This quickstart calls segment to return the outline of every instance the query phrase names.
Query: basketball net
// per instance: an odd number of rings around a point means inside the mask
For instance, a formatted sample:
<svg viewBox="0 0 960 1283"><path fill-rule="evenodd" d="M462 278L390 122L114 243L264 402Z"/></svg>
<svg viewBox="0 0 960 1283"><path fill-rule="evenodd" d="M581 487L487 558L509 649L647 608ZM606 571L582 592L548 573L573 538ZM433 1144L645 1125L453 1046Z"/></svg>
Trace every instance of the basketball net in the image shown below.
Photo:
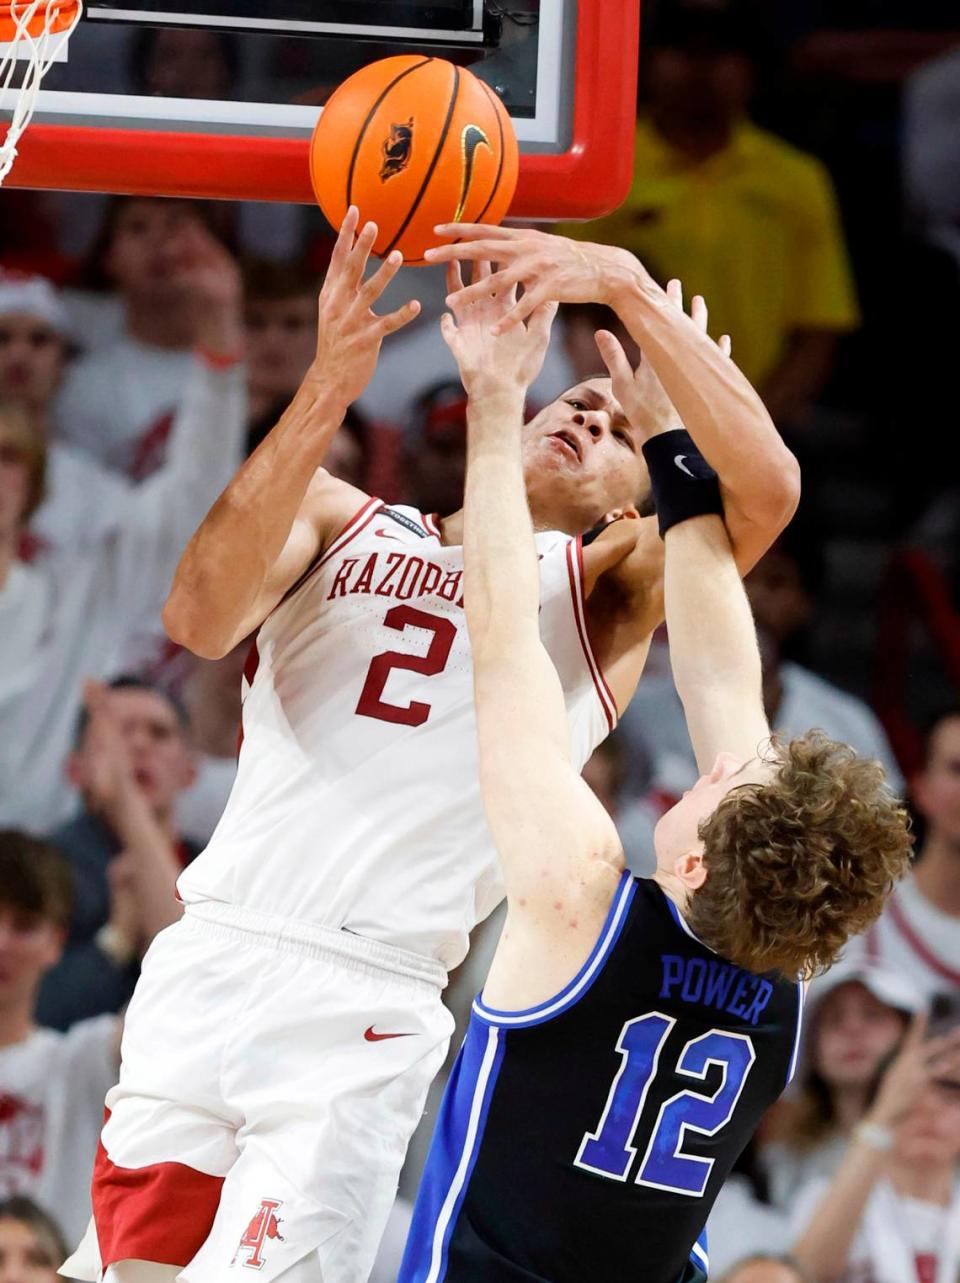
<svg viewBox="0 0 960 1283"><path fill-rule="evenodd" d="M0 146L0 185L5 180L17 155L17 145L34 112L41 83L80 19L83 5L67 0L13 0L7 5L0 4L0 19L7 30L5 43L0 44L0 120L10 112L10 121L6 136ZM24 66L22 81L17 87L12 84L17 64L23 62Z"/></svg>

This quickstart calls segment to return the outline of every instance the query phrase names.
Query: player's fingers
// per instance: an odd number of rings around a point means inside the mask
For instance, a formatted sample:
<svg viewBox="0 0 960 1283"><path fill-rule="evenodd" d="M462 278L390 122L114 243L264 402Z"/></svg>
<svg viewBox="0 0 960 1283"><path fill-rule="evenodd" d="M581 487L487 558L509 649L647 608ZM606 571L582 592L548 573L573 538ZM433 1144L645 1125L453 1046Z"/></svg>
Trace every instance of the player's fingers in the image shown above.
<svg viewBox="0 0 960 1283"><path fill-rule="evenodd" d="M378 234L378 228L376 223L368 221L360 231L353 248L346 259L343 272L345 282L348 287L354 289L358 288L363 277L371 253Z"/></svg>
<svg viewBox="0 0 960 1283"><path fill-rule="evenodd" d="M666 289L666 292L671 302L681 310L683 309L683 293L682 282L675 278L668 281Z"/></svg>
<svg viewBox="0 0 960 1283"><path fill-rule="evenodd" d="M440 328L442 337L448 346L452 346L457 332L457 327L453 316L449 313L444 313L440 319Z"/></svg>
<svg viewBox="0 0 960 1283"><path fill-rule="evenodd" d="M545 346L549 340L553 322L557 313L559 305L554 300L549 300L536 308L529 317L528 326L528 331L531 336Z"/></svg>
<svg viewBox="0 0 960 1283"><path fill-rule="evenodd" d="M446 298L447 305L455 309L489 298L491 294L505 293L520 280L516 269L503 269L465 287Z"/></svg>
<svg viewBox="0 0 960 1283"><path fill-rule="evenodd" d="M904 1036L902 1044L902 1051L918 1048L922 1043L926 1034L928 1022L928 1015L924 1010L915 1014Z"/></svg>
<svg viewBox="0 0 960 1283"><path fill-rule="evenodd" d="M595 339L600 355L611 377L615 384L633 378L633 371L621 344L614 334L605 330L596 331Z"/></svg>
<svg viewBox="0 0 960 1283"><path fill-rule="evenodd" d="M722 354L727 357L731 357L732 351L732 341L730 335L726 334L720 336L718 345Z"/></svg>
<svg viewBox="0 0 960 1283"><path fill-rule="evenodd" d="M472 269L471 282L476 283L489 280L493 273L493 269L490 261L485 259L474 261Z"/></svg>
<svg viewBox="0 0 960 1283"><path fill-rule="evenodd" d="M537 286L527 290L510 311L491 327L491 334L499 335L507 332L524 321L535 312L538 307L549 301L549 296L541 287Z"/></svg>
<svg viewBox="0 0 960 1283"><path fill-rule="evenodd" d="M367 280L363 282L357 294L357 305L364 310L373 306L391 281L393 280L403 263L403 257L400 251L395 250L385 259L374 273Z"/></svg>
<svg viewBox="0 0 960 1283"><path fill-rule="evenodd" d="M343 219L331 257L330 268L335 271L341 267L353 245L360 212L356 206L351 205Z"/></svg>
<svg viewBox="0 0 960 1283"><path fill-rule="evenodd" d="M464 284L461 267L459 261L453 260L447 264L446 273L446 283L448 295L456 294L464 288Z"/></svg>
<svg viewBox="0 0 960 1283"><path fill-rule="evenodd" d="M419 300L411 300L400 308L377 319L377 329L381 338L396 332L418 316L421 309Z"/></svg>
<svg viewBox="0 0 960 1283"><path fill-rule="evenodd" d="M425 251L425 259L431 263L448 262L453 260L468 261L484 260L505 262L522 250L522 246L513 245L509 242L500 242L492 240L465 241L433 247Z"/></svg>
<svg viewBox="0 0 960 1283"><path fill-rule="evenodd" d="M520 229L488 224L454 223L436 225L434 229L437 234L446 237L456 237L462 240L514 240L523 235L526 230L529 235L529 229Z"/></svg>
<svg viewBox="0 0 960 1283"><path fill-rule="evenodd" d="M708 310L704 297L696 294L691 301L691 309L690 313L691 317L701 331L706 333L708 324Z"/></svg>

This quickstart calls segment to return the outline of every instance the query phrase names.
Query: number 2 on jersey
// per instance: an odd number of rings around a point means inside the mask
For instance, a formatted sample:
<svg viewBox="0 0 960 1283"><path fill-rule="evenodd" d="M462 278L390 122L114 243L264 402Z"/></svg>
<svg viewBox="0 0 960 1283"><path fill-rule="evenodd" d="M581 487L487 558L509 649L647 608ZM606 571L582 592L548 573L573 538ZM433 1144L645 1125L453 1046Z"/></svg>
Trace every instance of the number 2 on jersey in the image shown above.
<svg viewBox="0 0 960 1283"><path fill-rule="evenodd" d="M422 655L413 655L395 651L384 652L372 659L355 712L379 720L416 727L427 721L432 705L415 700L406 705L398 705L385 702L382 697L391 672L395 669L407 670L427 677L439 674L446 666L456 634L456 626L450 619L404 605L391 608L383 619L385 625L402 633L409 626L433 634L428 650Z"/></svg>
<svg viewBox="0 0 960 1283"><path fill-rule="evenodd" d="M695 1089L684 1089L662 1103L636 1177L636 1183L692 1197L702 1196L715 1161L682 1152L687 1131L712 1137L730 1121L757 1055L751 1039L745 1035L713 1030L687 1041L678 1058L673 1073L703 1081L711 1065L722 1069L721 1083L711 1096ZM575 1162L579 1167L619 1181L626 1181L637 1151L632 1143L650 1088L658 1072L661 1053L676 1020L655 1011L625 1023L616 1046L623 1059L612 1085L597 1131L584 1135Z"/></svg>

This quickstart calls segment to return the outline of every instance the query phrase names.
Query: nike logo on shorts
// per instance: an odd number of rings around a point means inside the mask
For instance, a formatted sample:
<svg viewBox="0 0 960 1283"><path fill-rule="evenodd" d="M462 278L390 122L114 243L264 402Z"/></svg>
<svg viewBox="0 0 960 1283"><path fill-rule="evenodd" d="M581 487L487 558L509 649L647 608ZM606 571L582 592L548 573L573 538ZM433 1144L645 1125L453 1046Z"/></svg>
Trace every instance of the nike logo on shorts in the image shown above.
<svg viewBox="0 0 960 1283"><path fill-rule="evenodd" d="M410 1033L376 1033L373 1026L369 1026L364 1033L364 1039L369 1042L375 1042L414 1035Z"/></svg>

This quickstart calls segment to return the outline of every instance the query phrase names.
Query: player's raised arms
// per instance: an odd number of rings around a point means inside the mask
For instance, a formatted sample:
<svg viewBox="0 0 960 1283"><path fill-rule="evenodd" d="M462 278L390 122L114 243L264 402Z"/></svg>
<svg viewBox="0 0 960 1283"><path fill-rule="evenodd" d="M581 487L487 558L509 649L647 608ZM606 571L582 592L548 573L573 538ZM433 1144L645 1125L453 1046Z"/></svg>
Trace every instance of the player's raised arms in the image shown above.
<svg viewBox="0 0 960 1283"><path fill-rule="evenodd" d="M360 395L374 373L381 342L419 314L416 300L383 317L371 310L403 263L400 253L391 254L366 282L363 276L378 229L370 222L358 232L358 210L350 208L340 231L320 296L317 355L289 408L217 500L185 550L162 615L170 637L203 657L218 658L258 627L334 536L361 506L367 496L322 470L322 460L350 404Z"/></svg>
<svg viewBox="0 0 960 1283"><path fill-rule="evenodd" d="M465 608L473 653L481 784L486 813L505 875L510 913L504 939L520 945L541 936L547 952L542 965L528 970L529 994L535 1000L553 991L568 962L550 957L549 938L573 897L593 899L597 913L582 912L570 930L588 951L623 866L622 849L611 819L572 766L560 681L538 633L539 583L532 523L522 480L521 435L526 390L542 364L555 307L547 302L532 313L526 325L500 338L489 329L512 303L512 291L500 298L484 296L443 319L443 335L457 359L468 396L468 448L464 522ZM505 967L502 944L495 968ZM483 277L489 269L481 263L474 274ZM459 270L451 269L451 286L457 283Z"/></svg>

